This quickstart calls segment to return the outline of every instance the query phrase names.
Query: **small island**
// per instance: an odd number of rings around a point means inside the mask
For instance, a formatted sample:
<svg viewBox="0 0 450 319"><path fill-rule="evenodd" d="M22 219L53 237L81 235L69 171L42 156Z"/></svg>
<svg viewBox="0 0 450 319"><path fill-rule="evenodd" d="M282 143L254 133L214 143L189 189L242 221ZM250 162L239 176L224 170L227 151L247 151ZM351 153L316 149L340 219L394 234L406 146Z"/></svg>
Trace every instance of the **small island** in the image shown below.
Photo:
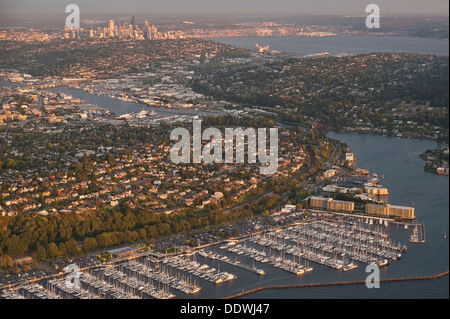
<svg viewBox="0 0 450 319"><path fill-rule="evenodd" d="M426 161L425 168L424 166L425 171L434 173L442 175L449 175L449 148L447 144L438 149L431 150L427 150L419 156Z"/></svg>

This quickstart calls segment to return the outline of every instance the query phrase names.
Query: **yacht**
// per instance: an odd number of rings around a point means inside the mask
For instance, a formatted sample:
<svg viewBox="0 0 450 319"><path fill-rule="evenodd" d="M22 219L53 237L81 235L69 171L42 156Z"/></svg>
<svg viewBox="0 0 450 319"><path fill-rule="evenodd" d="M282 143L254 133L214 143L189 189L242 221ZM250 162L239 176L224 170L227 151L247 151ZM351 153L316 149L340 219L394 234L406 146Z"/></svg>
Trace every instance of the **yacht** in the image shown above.
<svg viewBox="0 0 450 319"><path fill-rule="evenodd" d="M388 265L389 262L388 259L384 259L379 262L378 263L378 267L380 268Z"/></svg>
<svg viewBox="0 0 450 319"><path fill-rule="evenodd" d="M342 268L344 272L345 271L346 271L354 269L358 267L358 265L352 262L346 265L346 266Z"/></svg>

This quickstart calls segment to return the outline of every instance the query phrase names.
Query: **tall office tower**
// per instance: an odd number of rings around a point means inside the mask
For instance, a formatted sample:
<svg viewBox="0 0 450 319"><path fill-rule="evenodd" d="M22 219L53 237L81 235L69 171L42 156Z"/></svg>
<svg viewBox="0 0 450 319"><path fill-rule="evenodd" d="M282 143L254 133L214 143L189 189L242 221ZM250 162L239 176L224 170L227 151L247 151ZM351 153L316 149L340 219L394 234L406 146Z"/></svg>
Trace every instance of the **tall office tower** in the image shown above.
<svg viewBox="0 0 450 319"><path fill-rule="evenodd" d="M131 26L132 24L134 27L135 23L135 16L132 16L131 22Z"/></svg>
<svg viewBox="0 0 450 319"><path fill-rule="evenodd" d="M143 30L144 32L144 38L148 40L151 39L151 31L148 21L146 20L144 24Z"/></svg>
<svg viewBox="0 0 450 319"><path fill-rule="evenodd" d="M112 38L114 35L114 20L109 20L109 33Z"/></svg>
<svg viewBox="0 0 450 319"><path fill-rule="evenodd" d="M128 29L129 35L132 39L134 36L133 26L134 25L130 24Z"/></svg>

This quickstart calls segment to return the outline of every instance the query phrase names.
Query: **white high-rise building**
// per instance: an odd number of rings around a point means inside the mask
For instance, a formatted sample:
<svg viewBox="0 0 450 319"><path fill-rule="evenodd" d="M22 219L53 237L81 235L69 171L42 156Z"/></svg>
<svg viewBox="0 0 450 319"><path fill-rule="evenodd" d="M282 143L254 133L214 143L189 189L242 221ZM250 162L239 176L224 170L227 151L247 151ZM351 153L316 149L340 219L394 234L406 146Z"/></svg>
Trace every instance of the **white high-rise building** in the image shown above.
<svg viewBox="0 0 450 319"><path fill-rule="evenodd" d="M115 31L114 24L114 20L109 20L109 35L110 37L114 37L114 29Z"/></svg>

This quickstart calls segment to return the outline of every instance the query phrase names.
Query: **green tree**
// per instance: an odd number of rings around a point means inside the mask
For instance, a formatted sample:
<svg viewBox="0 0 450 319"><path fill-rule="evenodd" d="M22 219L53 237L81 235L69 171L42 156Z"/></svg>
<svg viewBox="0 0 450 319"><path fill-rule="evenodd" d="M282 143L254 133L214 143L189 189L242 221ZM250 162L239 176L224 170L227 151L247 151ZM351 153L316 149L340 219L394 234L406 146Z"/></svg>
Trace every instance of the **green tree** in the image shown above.
<svg viewBox="0 0 450 319"><path fill-rule="evenodd" d="M36 256L37 260L45 260L47 256L46 253L45 247L41 245L38 245L36 251Z"/></svg>
<svg viewBox="0 0 450 319"><path fill-rule="evenodd" d="M9 269L13 267L13 262L12 258L8 255L3 255L1 256L0 257L0 268L7 269Z"/></svg>
<svg viewBox="0 0 450 319"><path fill-rule="evenodd" d="M57 258L59 255L59 250L56 244L52 242L52 243L49 244L47 248L47 257L50 258Z"/></svg>
<svg viewBox="0 0 450 319"><path fill-rule="evenodd" d="M78 255L80 253L80 249L77 244L77 242L73 239L69 239L71 240L66 241L65 246L66 244L66 249L68 254L74 256Z"/></svg>
<svg viewBox="0 0 450 319"><path fill-rule="evenodd" d="M97 247L97 241L96 239L91 237L88 237L84 239L83 246L83 251L85 252L89 252L95 250Z"/></svg>

